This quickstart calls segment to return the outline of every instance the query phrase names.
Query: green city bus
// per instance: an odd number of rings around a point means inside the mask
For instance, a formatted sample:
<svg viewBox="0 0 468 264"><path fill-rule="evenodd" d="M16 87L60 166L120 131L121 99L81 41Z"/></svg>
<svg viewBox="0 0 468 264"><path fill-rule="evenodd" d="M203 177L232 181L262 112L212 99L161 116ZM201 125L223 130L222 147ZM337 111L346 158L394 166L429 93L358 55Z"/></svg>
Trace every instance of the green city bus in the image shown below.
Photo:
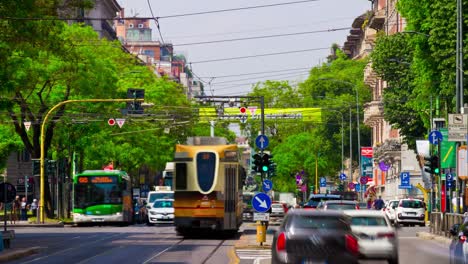
<svg viewBox="0 0 468 264"><path fill-rule="evenodd" d="M132 194L130 178L126 172L118 170L87 170L74 176L73 181L73 220L75 224L96 223L104 223L131 224L133 219Z"/></svg>

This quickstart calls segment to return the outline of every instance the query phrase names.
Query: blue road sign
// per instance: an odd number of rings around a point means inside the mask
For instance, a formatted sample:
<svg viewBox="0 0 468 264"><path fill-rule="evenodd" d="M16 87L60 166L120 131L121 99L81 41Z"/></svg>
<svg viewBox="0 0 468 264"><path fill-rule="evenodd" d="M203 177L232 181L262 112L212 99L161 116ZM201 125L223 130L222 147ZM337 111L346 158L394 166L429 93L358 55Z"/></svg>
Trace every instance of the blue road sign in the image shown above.
<svg viewBox="0 0 468 264"><path fill-rule="evenodd" d="M443 140L443 137L441 132L436 130L434 130L430 132L429 137L429 142L434 145L436 145L441 141Z"/></svg>
<svg viewBox="0 0 468 264"><path fill-rule="evenodd" d="M255 141L256 145L259 149L265 149L269 144L269 140L267 136L263 135L259 135L259 137L258 135Z"/></svg>
<svg viewBox="0 0 468 264"><path fill-rule="evenodd" d="M319 183L320 187L326 187L326 178L325 177L321 177L319 182L321 183Z"/></svg>
<svg viewBox="0 0 468 264"><path fill-rule="evenodd" d="M449 181L453 181L453 175L454 174L448 173L446 175L446 180Z"/></svg>
<svg viewBox="0 0 468 264"><path fill-rule="evenodd" d="M355 191L360 192L361 188L361 185L359 184L355 184L354 189L355 187Z"/></svg>
<svg viewBox="0 0 468 264"><path fill-rule="evenodd" d="M347 176L346 178L346 174L342 173L339 175L340 180L342 180L342 181L346 180Z"/></svg>
<svg viewBox="0 0 468 264"><path fill-rule="evenodd" d="M252 199L252 207L258 212L262 213L266 212L270 209L271 205L271 200L269 196L267 194L263 193L257 193Z"/></svg>
<svg viewBox="0 0 468 264"><path fill-rule="evenodd" d="M265 179L263 182L262 187L265 192L267 192L271 190L273 186L273 184L271 180Z"/></svg>

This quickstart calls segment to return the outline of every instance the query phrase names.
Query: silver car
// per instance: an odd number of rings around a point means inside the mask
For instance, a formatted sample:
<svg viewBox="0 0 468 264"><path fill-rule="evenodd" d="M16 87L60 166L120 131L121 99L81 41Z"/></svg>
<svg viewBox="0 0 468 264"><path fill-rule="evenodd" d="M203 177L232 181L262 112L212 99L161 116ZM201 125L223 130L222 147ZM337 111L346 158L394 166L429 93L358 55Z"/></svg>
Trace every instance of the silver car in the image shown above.
<svg viewBox="0 0 468 264"><path fill-rule="evenodd" d="M351 217L351 227L352 231L358 238L359 252L360 258L371 259L387 259L389 264L395 264L399 263L398 248L398 242L396 230L382 211L378 210L345 210L345 214Z"/></svg>

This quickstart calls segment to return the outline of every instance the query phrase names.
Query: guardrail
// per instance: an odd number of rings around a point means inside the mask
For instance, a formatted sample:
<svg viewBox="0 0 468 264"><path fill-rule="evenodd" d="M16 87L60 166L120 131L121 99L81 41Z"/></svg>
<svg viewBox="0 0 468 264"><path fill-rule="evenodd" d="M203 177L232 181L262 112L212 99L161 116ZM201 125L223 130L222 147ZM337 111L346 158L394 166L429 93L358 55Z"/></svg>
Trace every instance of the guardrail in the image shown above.
<svg viewBox="0 0 468 264"><path fill-rule="evenodd" d="M464 214L451 213L431 212L430 215L430 232L433 234L438 235L442 235L446 237L449 237L450 235L449 231L451 227L455 224L459 224L463 223L464 218Z"/></svg>

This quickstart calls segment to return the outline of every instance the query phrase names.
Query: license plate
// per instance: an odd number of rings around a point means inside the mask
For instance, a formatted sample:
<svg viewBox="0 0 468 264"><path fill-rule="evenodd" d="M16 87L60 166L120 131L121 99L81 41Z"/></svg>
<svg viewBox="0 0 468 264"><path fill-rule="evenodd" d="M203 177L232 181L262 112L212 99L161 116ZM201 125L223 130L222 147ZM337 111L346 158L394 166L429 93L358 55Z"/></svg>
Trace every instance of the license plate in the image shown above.
<svg viewBox="0 0 468 264"><path fill-rule="evenodd" d="M93 218L92 221L95 222L104 222L104 219L102 218Z"/></svg>
<svg viewBox="0 0 468 264"><path fill-rule="evenodd" d="M416 212L407 212L408 215L416 215Z"/></svg>

